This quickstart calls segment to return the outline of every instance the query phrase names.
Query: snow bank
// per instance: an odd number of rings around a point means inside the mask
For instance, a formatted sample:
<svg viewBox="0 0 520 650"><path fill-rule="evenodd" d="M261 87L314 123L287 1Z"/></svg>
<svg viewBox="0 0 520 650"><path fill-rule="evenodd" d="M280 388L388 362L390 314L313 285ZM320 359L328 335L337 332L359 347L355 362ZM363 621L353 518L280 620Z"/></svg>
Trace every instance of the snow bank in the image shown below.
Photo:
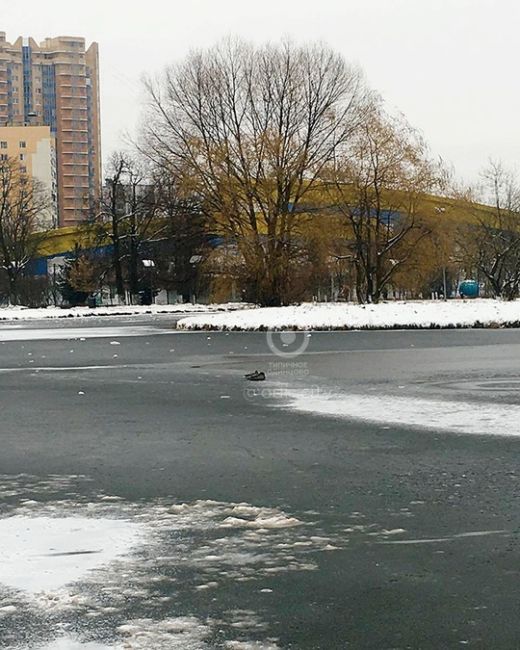
<svg viewBox="0 0 520 650"><path fill-rule="evenodd" d="M92 308L84 307L67 308L53 307L34 309L21 306L17 307L0 307L0 321L13 320L34 320L56 318L116 316L131 316L164 314L226 312L247 308L252 306L244 303L224 303L222 304L183 304L135 306L117 306Z"/></svg>
<svg viewBox="0 0 520 650"><path fill-rule="evenodd" d="M402 301L388 302L375 305L360 305L349 303L326 303L274 308L246 309L235 313L213 314L183 318L177 322L177 329L194 330L208 329L215 330L314 330L434 328L501 327L520 327L520 300L509 302L488 299L444 301Z"/></svg>

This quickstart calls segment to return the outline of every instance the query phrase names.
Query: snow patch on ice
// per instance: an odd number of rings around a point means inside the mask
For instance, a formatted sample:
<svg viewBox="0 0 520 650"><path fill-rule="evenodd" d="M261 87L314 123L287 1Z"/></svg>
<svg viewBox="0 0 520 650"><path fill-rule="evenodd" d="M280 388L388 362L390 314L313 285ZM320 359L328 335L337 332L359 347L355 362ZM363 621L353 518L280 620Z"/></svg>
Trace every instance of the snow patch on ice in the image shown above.
<svg viewBox="0 0 520 650"><path fill-rule="evenodd" d="M80 579L89 571L112 561L117 557L125 553L138 542L142 533L142 527L138 524L117 520L100 520L77 517L64 518L15 516L0 520L0 582L15 589L36 593L54 590Z"/></svg>
<svg viewBox="0 0 520 650"><path fill-rule="evenodd" d="M203 650L210 647L204 642L211 630L209 626L202 623L197 617L184 617L170 618L160 621L148 619L135 620L118 628L118 632L125 638L124 644L118 647L136 650L148 650L152 648L156 650Z"/></svg>
<svg viewBox="0 0 520 650"><path fill-rule="evenodd" d="M0 613L1 627L14 639L13 648L35 650L39 641L41 650L144 650L153 649L204 650L213 646L210 641L218 633L223 641L236 642L235 648L276 648L276 639L268 637L266 624L256 611L228 610L211 619L192 611L187 616L162 618L165 606L173 609L175 601L186 602L195 594L217 594L231 583L251 582L253 593L270 578L283 572L316 571L315 554L344 546L344 534L324 535L315 520L306 515L298 518L278 508L207 500L173 504L167 498L147 502L129 502L117 496L103 493L86 477L51 476L45 479L26 475L0 476L0 496L6 504L0 520L0 579ZM31 621L31 628L25 630L24 644L17 645L20 617ZM64 630L75 629L80 636L64 637Z"/></svg>
<svg viewBox="0 0 520 650"><path fill-rule="evenodd" d="M288 408L300 412L312 413L318 415L365 421L399 426L478 435L520 436L520 406L512 404L498 404L441 400L430 400L421 398L384 395L377 396L356 394L317 394L309 395L307 391L301 394L295 390L284 393L289 397Z"/></svg>
<svg viewBox="0 0 520 650"><path fill-rule="evenodd" d="M227 641L224 643L224 647L227 650L279 650L280 646L273 643L265 643L262 641Z"/></svg>
<svg viewBox="0 0 520 650"><path fill-rule="evenodd" d="M123 327L119 328L113 327L58 328L26 328L19 329L5 328L0 325L0 342L15 341L44 340L73 340L77 339L81 340L103 338L148 336L153 335L168 334L172 334L171 330L145 326L135 327ZM69 351L73 353L74 349Z"/></svg>
<svg viewBox="0 0 520 650"><path fill-rule="evenodd" d="M67 637L58 639L45 646L39 646L36 650L113 650L110 646L93 642L87 642L83 643Z"/></svg>
<svg viewBox="0 0 520 650"><path fill-rule="evenodd" d="M227 517L220 525L221 528L241 528L264 529L288 528L301 525L301 523L298 519L281 514L268 517L257 516L253 519L245 519L234 517Z"/></svg>

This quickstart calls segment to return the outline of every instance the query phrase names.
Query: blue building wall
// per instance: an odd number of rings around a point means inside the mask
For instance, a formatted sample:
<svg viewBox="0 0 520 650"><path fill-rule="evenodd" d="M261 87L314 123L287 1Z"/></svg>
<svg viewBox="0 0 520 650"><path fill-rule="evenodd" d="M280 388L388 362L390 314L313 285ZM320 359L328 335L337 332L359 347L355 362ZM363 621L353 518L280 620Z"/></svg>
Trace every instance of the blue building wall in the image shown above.
<svg viewBox="0 0 520 650"><path fill-rule="evenodd" d="M53 255L45 256L32 260L27 267L27 275L45 277L49 275L49 260L73 260L76 254L74 250L65 252ZM113 245L105 245L107 246L98 247L94 249L90 249L83 252L94 257L105 257L111 255L113 250Z"/></svg>

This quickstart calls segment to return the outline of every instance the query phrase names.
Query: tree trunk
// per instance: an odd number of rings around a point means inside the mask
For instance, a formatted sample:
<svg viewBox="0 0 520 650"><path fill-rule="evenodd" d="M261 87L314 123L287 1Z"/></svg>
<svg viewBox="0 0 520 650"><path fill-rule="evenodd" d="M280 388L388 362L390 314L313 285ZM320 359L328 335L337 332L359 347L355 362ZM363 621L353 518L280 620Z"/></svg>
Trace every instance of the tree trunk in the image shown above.
<svg viewBox="0 0 520 650"><path fill-rule="evenodd" d="M138 270L138 247L136 239L136 235L132 234L130 240L129 272L129 283L130 293L132 298L137 295L139 291Z"/></svg>
<svg viewBox="0 0 520 650"><path fill-rule="evenodd" d="M126 301L123 277L121 260L120 253L120 244L118 236L117 237L114 231L113 250L113 260L115 276L116 286L116 291L119 298L124 304Z"/></svg>

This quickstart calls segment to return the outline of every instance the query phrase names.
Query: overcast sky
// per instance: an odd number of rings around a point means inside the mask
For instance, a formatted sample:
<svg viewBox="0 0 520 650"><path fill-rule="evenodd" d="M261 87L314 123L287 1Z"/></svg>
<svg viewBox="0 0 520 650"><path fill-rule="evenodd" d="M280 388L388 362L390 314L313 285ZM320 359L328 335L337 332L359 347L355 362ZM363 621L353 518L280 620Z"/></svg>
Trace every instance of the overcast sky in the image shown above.
<svg viewBox="0 0 520 650"><path fill-rule="evenodd" d="M136 131L142 98L141 78L144 73L159 73L167 64L183 58L191 48L210 45L228 35L236 35L259 42L289 36L296 41L323 40L362 67L371 86L382 94L390 108L400 110L425 135L433 151L455 165L457 172L471 181L491 155L514 165L520 160L520 87L519 82L520 42L518 35L520 4L517 0L257 0L146 0L142 1L78 0L0 0L0 28L12 42L19 35L35 37L38 41L47 36L64 35L84 36L88 41L96 40L100 44L103 157L122 145L121 134Z"/></svg>

